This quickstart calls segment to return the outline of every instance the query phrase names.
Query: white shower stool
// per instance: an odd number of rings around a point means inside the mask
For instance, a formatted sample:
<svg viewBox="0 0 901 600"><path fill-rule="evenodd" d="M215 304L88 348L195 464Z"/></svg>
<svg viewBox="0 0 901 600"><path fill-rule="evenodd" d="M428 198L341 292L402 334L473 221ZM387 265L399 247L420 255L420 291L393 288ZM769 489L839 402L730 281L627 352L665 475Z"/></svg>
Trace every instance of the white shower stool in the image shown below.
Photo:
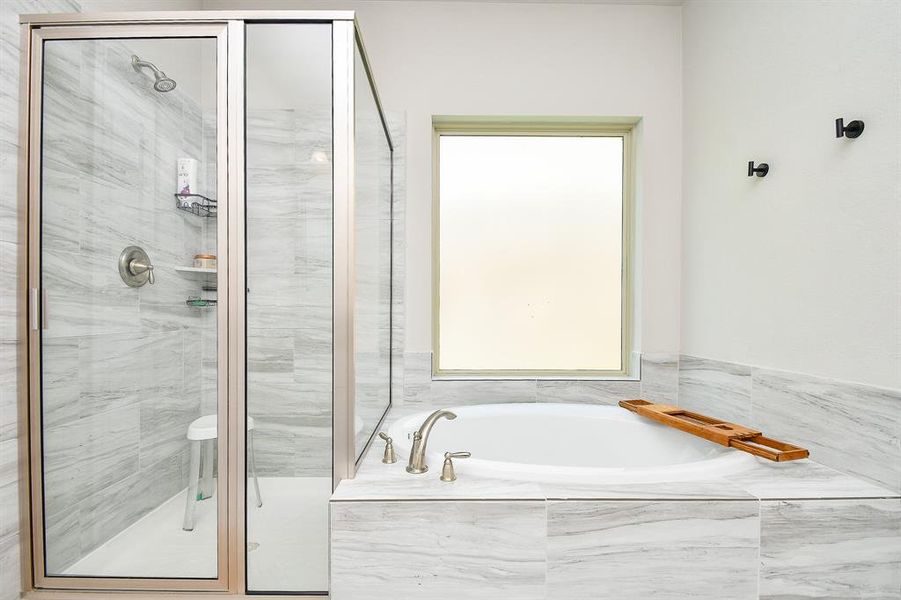
<svg viewBox="0 0 901 600"><path fill-rule="evenodd" d="M193 421L188 427L187 438L191 443L191 452L189 472L189 482L187 490L185 511L183 525L183 530L192 531L194 527L194 513L197 500L210 498L213 494L213 462L216 445L218 416L214 414L203 416ZM254 454L253 438L254 422L253 417L247 417L247 447L249 462L249 470L253 480L258 508L262 506L262 502L256 470ZM203 480L201 483L201 463L203 472Z"/></svg>

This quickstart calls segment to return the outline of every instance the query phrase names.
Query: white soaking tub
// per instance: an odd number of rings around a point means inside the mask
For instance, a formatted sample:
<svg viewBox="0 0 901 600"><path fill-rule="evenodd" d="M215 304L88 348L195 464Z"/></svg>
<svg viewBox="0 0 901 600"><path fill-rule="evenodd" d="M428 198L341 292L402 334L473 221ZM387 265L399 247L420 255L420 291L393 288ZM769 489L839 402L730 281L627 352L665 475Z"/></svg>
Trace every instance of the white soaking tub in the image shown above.
<svg viewBox="0 0 901 600"><path fill-rule="evenodd" d="M454 460L458 475L542 482L605 483L651 483L708 479L741 471L755 465L755 459L749 454L722 446L656 423L617 406L530 403L512 403L448 407L458 417L454 420L440 419L432 429L427 446L427 463L431 471L440 471L445 451L470 451L472 458ZM388 432L394 438L399 460L406 461L409 456L411 437L431 411L427 411L399 419Z"/></svg>

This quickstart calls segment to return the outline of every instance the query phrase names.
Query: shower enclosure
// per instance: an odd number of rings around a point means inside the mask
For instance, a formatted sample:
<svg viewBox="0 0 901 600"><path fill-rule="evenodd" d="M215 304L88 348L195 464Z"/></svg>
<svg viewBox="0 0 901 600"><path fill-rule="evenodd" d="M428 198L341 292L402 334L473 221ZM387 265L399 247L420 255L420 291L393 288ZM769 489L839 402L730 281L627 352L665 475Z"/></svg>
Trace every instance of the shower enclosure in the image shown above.
<svg viewBox="0 0 901 600"><path fill-rule="evenodd" d="M22 450L28 461L29 558L34 589L179 590L324 594L328 591L328 498L339 480L350 477L391 403L393 146L352 12L288 11L23 16L22 207L28 252L21 273L23 364L28 366L21 407L29 432Z"/></svg>

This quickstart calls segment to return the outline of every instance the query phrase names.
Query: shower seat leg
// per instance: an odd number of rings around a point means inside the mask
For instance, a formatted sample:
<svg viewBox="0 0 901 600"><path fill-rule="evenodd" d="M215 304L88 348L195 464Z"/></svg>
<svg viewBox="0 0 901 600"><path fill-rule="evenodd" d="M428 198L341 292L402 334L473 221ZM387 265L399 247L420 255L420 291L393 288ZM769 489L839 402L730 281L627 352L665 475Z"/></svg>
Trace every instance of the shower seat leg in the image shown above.
<svg viewBox="0 0 901 600"><path fill-rule="evenodd" d="M262 500L259 485L256 469L253 439L254 439L253 430L248 430L247 439L249 462L250 472L252 476L254 485L257 502L257 508L262 507Z"/></svg>
<svg viewBox="0 0 901 600"><path fill-rule="evenodd" d="M200 488L200 494L199 498L203 500L207 499L213 496L214 492L213 483L213 473L214 453L216 445L216 438L203 441L202 470L202 484Z"/></svg>
<svg viewBox="0 0 901 600"><path fill-rule="evenodd" d="M200 474L201 446L201 441L192 441L188 479L188 486L186 494L186 501L183 525L183 530L191 532L194 528L194 513L196 504Z"/></svg>

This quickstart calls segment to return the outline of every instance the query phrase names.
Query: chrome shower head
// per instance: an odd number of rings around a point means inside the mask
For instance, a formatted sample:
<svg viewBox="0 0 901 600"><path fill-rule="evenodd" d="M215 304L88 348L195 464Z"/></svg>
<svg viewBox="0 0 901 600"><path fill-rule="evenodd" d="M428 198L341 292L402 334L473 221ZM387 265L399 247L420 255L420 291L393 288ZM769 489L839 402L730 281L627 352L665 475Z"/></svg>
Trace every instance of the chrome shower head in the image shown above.
<svg viewBox="0 0 901 600"><path fill-rule="evenodd" d="M157 77L153 87L156 91L164 93L171 91L176 88L176 82L172 79L165 76L165 73L160 73Z"/></svg>
<svg viewBox="0 0 901 600"><path fill-rule="evenodd" d="M168 77L151 62L142 60L137 55L132 55L132 66L136 72L141 72L142 68L147 68L151 69L154 75L155 79L153 86L156 91L164 93L171 91L177 87L176 81Z"/></svg>

